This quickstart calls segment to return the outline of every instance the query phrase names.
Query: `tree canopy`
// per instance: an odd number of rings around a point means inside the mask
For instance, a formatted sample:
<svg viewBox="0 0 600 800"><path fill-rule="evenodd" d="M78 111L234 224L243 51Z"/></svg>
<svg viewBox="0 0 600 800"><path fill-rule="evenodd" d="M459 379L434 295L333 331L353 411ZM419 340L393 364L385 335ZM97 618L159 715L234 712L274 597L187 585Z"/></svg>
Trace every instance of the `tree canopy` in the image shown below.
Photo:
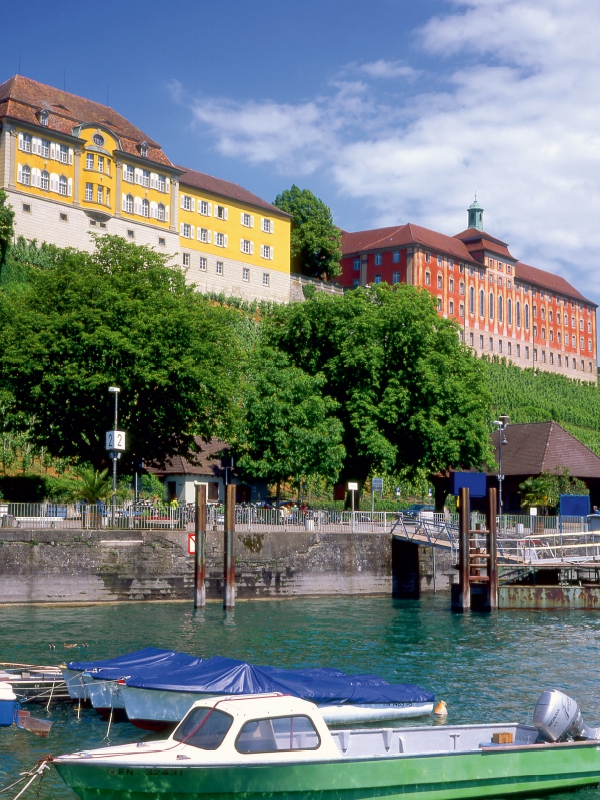
<svg viewBox="0 0 600 800"><path fill-rule="evenodd" d="M14 223L14 212L11 206L6 204L6 200L8 199L8 195L4 190L0 189L0 276L5 264L7 255L13 235Z"/></svg>
<svg viewBox="0 0 600 800"><path fill-rule="evenodd" d="M308 276L321 278L326 274L330 279L341 274L341 232L334 224L331 210L308 189L301 190L295 184L289 189L284 191L275 198L274 205L292 216L291 245L292 269Z"/></svg>
<svg viewBox="0 0 600 800"><path fill-rule="evenodd" d="M318 374L313 376L292 365L284 354L261 346L253 355L245 400L245 414L237 446L242 454L238 459L238 466L251 475L259 476L277 484L278 501L281 482L292 478L322 476L334 482L341 468L345 453L342 444L342 423L334 416L338 405L332 398L321 394L321 389L325 382L324 375Z"/></svg>
<svg viewBox="0 0 600 800"><path fill-rule="evenodd" d="M104 431L112 428L113 403L107 392L108 385L120 386L119 419L129 438L126 457L159 461L175 453L184 453L194 446L194 437L224 434L235 411L240 366L243 361L236 332L238 312L211 303L186 285L182 271L167 266L165 257L148 248L128 243L118 236L97 237L94 253L59 250L43 269L31 269L27 283L6 287L0 294L0 320L3 332L0 353L3 389L11 393L19 412L30 420L32 435L38 445L46 446L54 456L67 457L100 466L104 458Z"/></svg>
<svg viewBox="0 0 600 800"><path fill-rule="evenodd" d="M336 297L320 293L305 302L274 309L265 321L265 335L270 344L288 354L292 363L314 376L323 375L322 392L339 404L336 415L343 425L343 439L346 455L341 473L342 479L363 481L376 469L412 476L423 470L429 474L450 468L466 468L493 461L490 442L489 394L486 390L482 363L459 341L457 324L438 317L431 295L407 284L392 288L382 284L368 289L361 288Z"/></svg>

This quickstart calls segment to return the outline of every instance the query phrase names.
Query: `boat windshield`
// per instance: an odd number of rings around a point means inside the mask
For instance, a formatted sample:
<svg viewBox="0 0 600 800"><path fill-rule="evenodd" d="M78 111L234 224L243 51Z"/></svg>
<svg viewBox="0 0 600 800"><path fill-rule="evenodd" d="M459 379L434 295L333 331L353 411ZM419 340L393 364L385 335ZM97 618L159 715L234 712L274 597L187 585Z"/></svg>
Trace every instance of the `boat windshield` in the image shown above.
<svg viewBox="0 0 600 800"><path fill-rule="evenodd" d="M231 716L221 711L210 708L196 707L186 716L173 735L175 740L206 750L215 750L220 746L233 721Z"/></svg>
<svg viewBox="0 0 600 800"><path fill-rule="evenodd" d="M306 716L292 716L294 717L271 718L255 720L246 723L240 732L235 745L238 752L246 754L251 753L261 753L302 749L317 749L320 745L319 736L311 720Z"/></svg>

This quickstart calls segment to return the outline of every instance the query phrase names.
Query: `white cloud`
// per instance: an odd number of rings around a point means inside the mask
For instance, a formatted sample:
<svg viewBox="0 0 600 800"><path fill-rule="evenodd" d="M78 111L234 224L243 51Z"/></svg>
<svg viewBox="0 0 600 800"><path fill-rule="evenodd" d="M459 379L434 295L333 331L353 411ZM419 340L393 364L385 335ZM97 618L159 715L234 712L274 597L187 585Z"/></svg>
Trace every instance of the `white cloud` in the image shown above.
<svg viewBox="0 0 600 800"><path fill-rule="evenodd" d="M323 198L344 213L344 198L362 200L363 218L338 220L347 229L413 221L451 234L465 228L467 207L475 190L485 209L485 229L510 243L514 255L535 265L559 271L583 290L600 299L600 273L594 263L600 248L600 53L595 41L600 24L600 5L594 0L467 0L449 5L449 14L431 19L418 34L423 49L440 73L427 75L428 87L437 86L437 91L420 89L418 76L408 97L383 94L382 84L335 83L327 93L301 104L251 101L237 104L216 99L193 104L194 118L210 130L221 152L257 164L269 164L286 176L316 172L332 181L331 196ZM356 67L365 80L386 77L408 77L400 63L379 60ZM442 72L452 62L454 72Z"/></svg>
<svg viewBox="0 0 600 800"><path fill-rule="evenodd" d="M373 78L395 78L399 77L403 78L414 79L420 73L410 66L404 65L397 61L388 61L380 59L376 61L365 63L360 65L355 69Z"/></svg>

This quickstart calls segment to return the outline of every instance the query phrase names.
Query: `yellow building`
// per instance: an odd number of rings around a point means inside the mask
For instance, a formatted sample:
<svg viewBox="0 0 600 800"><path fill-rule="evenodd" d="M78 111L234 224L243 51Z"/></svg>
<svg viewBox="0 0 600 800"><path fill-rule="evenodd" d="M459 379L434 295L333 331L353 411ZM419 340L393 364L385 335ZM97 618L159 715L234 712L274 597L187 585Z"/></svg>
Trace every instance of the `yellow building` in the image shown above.
<svg viewBox="0 0 600 800"><path fill-rule="evenodd" d="M82 249L92 249L92 233L114 233L169 255L187 270L188 278L200 291L232 294L243 298L287 302L290 296L290 216L238 185L173 164L154 141L109 107L16 75L0 86L0 187L4 189L15 212L15 235Z"/></svg>

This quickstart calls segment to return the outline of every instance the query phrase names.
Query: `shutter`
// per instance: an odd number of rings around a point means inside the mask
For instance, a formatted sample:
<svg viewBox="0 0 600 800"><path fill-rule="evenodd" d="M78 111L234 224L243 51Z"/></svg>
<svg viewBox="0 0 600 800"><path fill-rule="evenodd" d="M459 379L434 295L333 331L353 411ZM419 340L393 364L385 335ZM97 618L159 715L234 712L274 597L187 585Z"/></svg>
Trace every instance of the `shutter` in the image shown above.
<svg viewBox="0 0 600 800"><path fill-rule="evenodd" d="M168 222L169 220L169 210L168 206L165 206L165 222Z"/></svg>
<svg viewBox="0 0 600 800"><path fill-rule="evenodd" d="M69 148L68 153L68 161L69 165L72 165L73 163L73 158L74 152L72 148Z"/></svg>
<svg viewBox="0 0 600 800"><path fill-rule="evenodd" d="M180 235L183 236L183 229L184 223L181 222L180 225Z"/></svg>
<svg viewBox="0 0 600 800"><path fill-rule="evenodd" d="M226 208L224 208L224 220L227 220L228 218L228 209Z"/></svg>
<svg viewBox="0 0 600 800"><path fill-rule="evenodd" d="M50 179L50 190L54 192L58 192L58 176L56 173L52 173Z"/></svg>
<svg viewBox="0 0 600 800"><path fill-rule="evenodd" d="M126 211L126 194L124 193L122 193L122 211Z"/></svg>
<svg viewBox="0 0 600 800"><path fill-rule="evenodd" d="M123 164L122 168L123 176L123 180L126 180L127 170L127 165L125 164Z"/></svg>
<svg viewBox="0 0 600 800"><path fill-rule="evenodd" d="M251 240L250 245L250 254L254 255L254 244Z"/></svg>
<svg viewBox="0 0 600 800"><path fill-rule="evenodd" d="M224 247L227 247L228 245L228 237L225 233L224 238Z"/></svg>
<svg viewBox="0 0 600 800"><path fill-rule="evenodd" d="M38 152L38 141L37 137L32 136L31 143L31 150L32 154L37 154Z"/></svg>
<svg viewBox="0 0 600 800"><path fill-rule="evenodd" d="M207 243L211 244L211 232L209 229L207 232Z"/></svg>
<svg viewBox="0 0 600 800"><path fill-rule="evenodd" d="M17 166L17 182L22 183L22 167L20 163L18 163Z"/></svg>
<svg viewBox="0 0 600 800"><path fill-rule="evenodd" d="M32 185L36 186L37 188L41 188L41 172L39 169L35 168L32 172Z"/></svg>
<svg viewBox="0 0 600 800"><path fill-rule="evenodd" d="M273 247L270 246L269 249L269 257L272 261L273 257Z"/></svg>
<svg viewBox="0 0 600 800"><path fill-rule="evenodd" d="M184 195L180 195L180 206L183 210L184 204Z"/></svg>
<svg viewBox="0 0 600 800"><path fill-rule="evenodd" d="M18 134L18 149L20 150L24 150L23 135L20 131Z"/></svg>
<svg viewBox="0 0 600 800"><path fill-rule="evenodd" d="M193 225L191 225L190 228L190 238L193 239L195 234L195 229Z"/></svg>
<svg viewBox="0 0 600 800"><path fill-rule="evenodd" d="M165 192L168 193L170 192L170 180L167 176L165 180Z"/></svg>
<svg viewBox="0 0 600 800"><path fill-rule="evenodd" d="M254 215L250 215L250 219L251 225L250 225L253 229L254 225Z"/></svg>
<svg viewBox="0 0 600 800"><path fill-rule="evenodd" d="M68 183L67 194L68 196L72 196L72 178L68 178Z"/></svg>
<svg viewBox="0 0 600 800"><path fill-rule="evenodd" d="M240 222L243 226L244 222L244 212L240 212Z"/></svg>
<svg viewBox="0 0 600 800"><path fill-rule="evenodd" d="M151 171L150 176L150 188L155 189L157 188L157 175Z"/></svg>
<svg viewBox="0 0 600 800"><path fill-rule="evenodd" d="M271 221L269 221L269 231L270 233L274 233L274 223L271 219Z"/></svg>
<svg viewBox="0 0 600 800"><path fill-rule="evenodd" d="M191 211L195 211L195 200L192 196L191 201Z"/></svg>
<svg viewBox="0 0 600 800"><path fill-rule="evenodd" d="M140 185L142 184L142 170L138 168L134 168L134 183Z"/></svg>
<svg viewBox="0 0 600 800"><path fill-rule="evenodd" d="M212 205L209 201L208 206L208 216L212 216Z"/></svg>
<svg viewBox="0 0 600 800"><path fill-rule="evenodd" d="M138 215L141 215L142 211L142 202L140 198L136 196L134 199L134 213Z"/></svg>
<svg viewBox="0 0 600 800"><path fill-rule="evenodd" d="M56 144L52 142L50 145L50 157L52 160L56 160Z"/></svg>
<svg viewBox="0 0 600 800"><path fill-rule="evenodd" d="M241 239L240 242L240 248L241 252L243 252L244 244L245 239Z"/></svg>

